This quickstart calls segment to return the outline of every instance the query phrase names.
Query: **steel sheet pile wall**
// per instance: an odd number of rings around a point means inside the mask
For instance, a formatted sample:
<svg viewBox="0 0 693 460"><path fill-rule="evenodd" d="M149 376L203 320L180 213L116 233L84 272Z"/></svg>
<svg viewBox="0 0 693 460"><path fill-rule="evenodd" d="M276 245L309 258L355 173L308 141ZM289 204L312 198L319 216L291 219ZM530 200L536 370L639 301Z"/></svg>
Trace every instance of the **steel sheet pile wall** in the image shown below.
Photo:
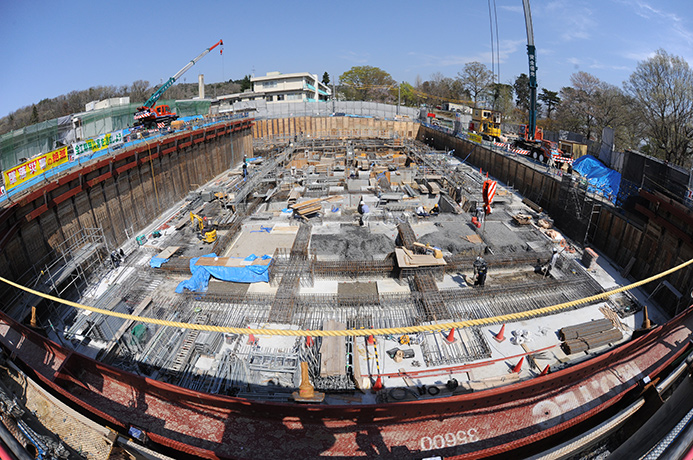
<svg viewBox="0 0 693 460"><path fill-rule="evenodd" d="M637 279L642 279L693 258L693 213L684 206L660 194L640 191L639 203L635 208L635 213L628 214L622 209L602 202L598 214L592 218L597 229L588 243L603 252L623 269L623 273ZM437 150L455 149L455 155L471 164L481 168L495 178L512 186L524 196L536 202L554 217L564 215L564 207L559 198L561 184L558 178L545 174L546 166L522 163L509 156L502 155L478 145L427 127L420 127L418 139L434 145ZM693 267L686 267L666 279L684 296L679 300L668 290L660 290L657 299L674 314L690 303L688 295L693 288ZM650 291L656 288L655 284L644 286Z"/></svg>
<svg viewBox="0 0 693 460"><path fill-rule="evenodd" d="M369 137L388 138L394 135L401 138L413 139L417 137L420 124L410 121L399 121L381 120L370 118L333 117L295 117L287 118L257 120L253 128L253 139L282 138L291 138L295 136L305 136L325 138L332 137Z"/></svg>
<svg viewBox="0 0 693 460"><path fill-rule="evenodd" d="M155 218L184 197L189 191L205 183L231 166L239 165L244 155L252 156L251 119L246 119L167 136L120 151L116 150L112 156L83 164L80 168L74 168L52 182L46 183L16 198L0 211L0 276L26 283L42 268L32 266L51 253L52 249L83 228L102 227L109 248L114 249L143 229ZM7 291L8 286L0 286L0 295Z"/></svg>

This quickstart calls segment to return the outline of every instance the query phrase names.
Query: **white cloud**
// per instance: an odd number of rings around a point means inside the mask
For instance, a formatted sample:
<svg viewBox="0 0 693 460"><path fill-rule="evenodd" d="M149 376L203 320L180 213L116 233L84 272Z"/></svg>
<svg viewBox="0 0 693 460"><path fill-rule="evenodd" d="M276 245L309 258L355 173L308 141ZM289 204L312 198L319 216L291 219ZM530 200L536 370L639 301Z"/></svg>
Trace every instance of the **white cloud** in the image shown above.
<svg viewBox="0 0 693 460"><path fill-rule="evenodd" d="M361 64L367 63L370 56L369 53L357 53L353 51L347 51L342 53L339 57L347 61L356 63Z"/></svg>
<svg viewBox="0 0 693 460"><path fill-rule="evenodd" d="M515 13L523 13L523 7L518 5L512 5L514 6L506 5L502 5L498 7L503 10L509 11Z"/></svg>
<svg viewBox="0 0 693 460"><path fill-rule="evenodd" d="M489 65L492 60L492 54L489 44L486 51L481 51L471 55L447 55L443 56L413 52L408 53L417 61L412 63L409 69L432 67L437 68L454 66L455 67L462 67L464 64L477 61ZM501 40L498 51L500 55L496 56L498 63L505 63L511 55L518 51L525 44L524 40Z"/></svg>

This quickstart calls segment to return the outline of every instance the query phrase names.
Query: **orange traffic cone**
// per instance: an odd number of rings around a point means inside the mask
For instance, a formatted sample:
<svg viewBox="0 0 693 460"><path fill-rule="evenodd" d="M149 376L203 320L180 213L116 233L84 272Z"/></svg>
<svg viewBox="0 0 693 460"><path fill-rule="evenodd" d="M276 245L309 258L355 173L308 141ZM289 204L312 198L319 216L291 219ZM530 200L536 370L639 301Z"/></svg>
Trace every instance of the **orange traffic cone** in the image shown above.
<svg viewBox="0 0 693 460"><path fill-rule="evenodd" d="M522 357L518 363L513 367L512 372L513 373L519 373L521 370L524 359L524 357Z"/></svg>
<svg viewBox="0 0 693 460"><path fill-rule="evenodd" d="M374 337L373 335L369 335L367 339L368 346L369 345L374 345L375 343Z"/></svg>
<svg viewBox="0 0 693 460"><path fill-rule="evenodd" d="M311 347L313 344L313 340L311 336L306 336L306 345L307 347Z"/></svg>
<svg viewBox="0 0 693 460"><path fill-rule="evenodd" d="M381 376L378 376L372 388L377 391L377 390L381 390L383 387Z"/></svg>
<svg viewBox="0 0 693 460"><path fill-rule="evenodd" d="M505 330L505 324L503 324L498 334L494 335L494 339L499 343L505 340L504 334Z"/></svg>
<svg viewBox="0 0 693 460"><path fill-rule="evenodd" d="M547 365L544 369L540 374L540 376L548 375L550 372L550 365Z"/></svg>
<svg viewBox="0 0 693 460"><path fill-rule="evenodd" d="M248 339L247 345L254 345L257 343L257 339L255 338L253 334L249 334Z"/></svg>
<svg viewBox="0 0 693 460"><path fill-rule="evenodd" d="M456 340L454 335L455 331L455 330L453 327L448 334L446 338L447 342L450 343L454 343Z"/></svg>

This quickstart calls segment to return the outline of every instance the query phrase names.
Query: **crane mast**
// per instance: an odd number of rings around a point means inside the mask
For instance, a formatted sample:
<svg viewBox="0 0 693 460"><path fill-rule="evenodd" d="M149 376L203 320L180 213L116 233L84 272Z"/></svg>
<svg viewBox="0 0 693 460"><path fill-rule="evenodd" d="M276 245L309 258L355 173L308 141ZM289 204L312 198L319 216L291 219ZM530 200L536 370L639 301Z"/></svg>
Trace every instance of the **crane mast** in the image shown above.
<svg viewBox="0 0 693 460"><path fill-rule="evenodd" d="M534 41L531 13L529 0L523 0L527 39L527 51L529 62L529 84L530 96L529 117L527 138L534 141L536 130L536 114L537 92L536 63L536 51Z"/></svg>
<svg viewBox="0 0 693 460"><path fill-rule="evenodd" d="M151 108L166 90L170 88L180 76L181 76L203 57L216 47L223 44L223 40L219 40L216 44L208 48L190 62L171 77L144 103L143 107Z"/></svg>

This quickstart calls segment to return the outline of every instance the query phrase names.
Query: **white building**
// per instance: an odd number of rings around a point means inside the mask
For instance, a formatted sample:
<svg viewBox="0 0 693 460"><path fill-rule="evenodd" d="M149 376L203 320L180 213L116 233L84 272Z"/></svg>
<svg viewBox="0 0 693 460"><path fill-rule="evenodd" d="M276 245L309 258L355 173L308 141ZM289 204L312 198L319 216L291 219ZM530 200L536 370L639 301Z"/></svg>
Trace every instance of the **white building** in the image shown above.
<svg viewBox="0 0 693 460"><path fill-rule="evenodd" d="M331 90L319 80L317 75L304 72L285 74L278 72L269 72L264 76L251 78L254 93L262 98L268 103L295 102L306 102L327 101L331 95Z"/></svg>

